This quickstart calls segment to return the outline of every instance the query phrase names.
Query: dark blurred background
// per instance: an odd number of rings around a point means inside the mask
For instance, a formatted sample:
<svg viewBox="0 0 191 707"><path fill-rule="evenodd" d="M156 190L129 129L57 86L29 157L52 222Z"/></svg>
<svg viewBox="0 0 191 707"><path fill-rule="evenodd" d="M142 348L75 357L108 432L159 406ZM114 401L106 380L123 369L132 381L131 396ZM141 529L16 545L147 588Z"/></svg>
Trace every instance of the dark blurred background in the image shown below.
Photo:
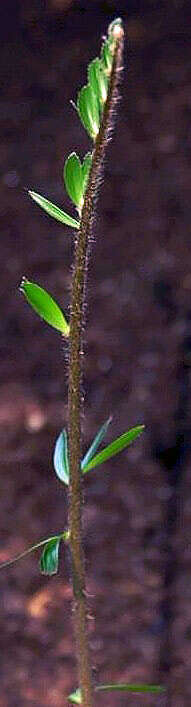
<svg viewBox="0 0 191 707"><path fill-rule="evenodd" d="M87 478L84 517L90 609L95 619L90 622L92 657L97 682L121 681L164 682L168 688L166 697L99 697L99 705L158 705L180 707L191 703L191 614L190 531L191 509L190 477L191 259L190 250L191 112L191 5L183 0L87 0L1 1L0 12L1 56L0 143L1 242L0 395L1 456L0 559L1 563L31 544L64 528L67 521L66 497L52 469L51 451L57 434L66 423L67 383L66 362L59 335L37 319L17 290L23 274L46 287L68 312L73 241L70 230L47 218L27 196L26 189L31 187L67 209L71 207L63 190L62 171L65 158L75 148L82 157L91 145L70 103L86 80L86 64L99 53L100 39L112 19L120 14L125 22L126 41L121 102L114 139L108 149L104 184L99 202L96 237L91 253L86 331L84 450L109 414L114 414L108 441L135 424L145 422L146 434L129 450ZM1 683L0 707L60 707L67 704L66 696L76 683L71 626L71 588L69 582L69 558L63 552L59 576L50 579L40 576L36 555L0 573L1 597L0 632L1 656L0 667Z"/></svg>

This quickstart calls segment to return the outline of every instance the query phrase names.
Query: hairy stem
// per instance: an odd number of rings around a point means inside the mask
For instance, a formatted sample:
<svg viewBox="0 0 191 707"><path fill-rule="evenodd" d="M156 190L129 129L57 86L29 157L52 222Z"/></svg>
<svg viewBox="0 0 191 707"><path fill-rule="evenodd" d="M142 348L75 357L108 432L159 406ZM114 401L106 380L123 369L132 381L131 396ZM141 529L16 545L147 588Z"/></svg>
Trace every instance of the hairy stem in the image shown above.
<svg viewBox="0 0 191 707"><path fill-rule="evenodd" d="M88 256L97 193L107 140L112 127L112 116L117 94L117 88L121 66L121 60L123 40L123 29L118 27L115 38L115 44L108 96L106 101L99 133L96 140L92 158L92 163L82 213L79 232L76 239L75 256L72 284L70 328L69 373L68 404L69 439L70 485L69 516L70 542L72 561L72 573L74 604L74 624L79 680L82 696L83 707L93 707L93 687L88 638L88 630L87 607L85 587L85 566L82 539L82 496L80 462L81 456L81 425L82 403L81 384L82 380L83 314L85 296Z"/></svg>

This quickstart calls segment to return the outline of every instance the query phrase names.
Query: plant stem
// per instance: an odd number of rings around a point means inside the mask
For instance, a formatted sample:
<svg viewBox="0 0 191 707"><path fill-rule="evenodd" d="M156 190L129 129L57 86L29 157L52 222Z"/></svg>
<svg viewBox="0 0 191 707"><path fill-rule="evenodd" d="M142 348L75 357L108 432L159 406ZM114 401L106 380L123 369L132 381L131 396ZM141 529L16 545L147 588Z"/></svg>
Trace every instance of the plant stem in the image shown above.
<svg viewBox="0 0 191 707"><path fill-rule="evenodd" d="M68 404L69 439L70 488L69 509L70 544L72 560L72 575L74 602L74 624L79 680L79 685L81 690L83 707L93 707L93 688L88 639L86 591L85 593L85 566L82 539L82 497L80 461L81 457L81 425L82 403L81 385L82 377L83 318L86 284L88 257L96 199L107 140L112 127L112 116L117 94L117 89L121 67L121 59L123 44L123 29L119 27L115 39L115 44L108 96L106 101L99 133L96 140L92 158L92 163L81 216L80 227L75 244L75 258L72 282L70 328L69 371Z"/></svg>

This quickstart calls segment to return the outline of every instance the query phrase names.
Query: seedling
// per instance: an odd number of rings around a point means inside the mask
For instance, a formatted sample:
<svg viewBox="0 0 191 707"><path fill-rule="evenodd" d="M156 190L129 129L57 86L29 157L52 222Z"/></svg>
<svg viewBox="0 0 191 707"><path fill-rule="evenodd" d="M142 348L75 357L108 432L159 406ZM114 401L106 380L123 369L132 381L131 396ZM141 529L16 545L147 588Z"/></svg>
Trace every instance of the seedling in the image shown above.
<svg viewBox="0 0 191 707"><path fill-rule="evenodd" d="M93 707L99 691L120 691L137 694L161 692L163 688L156 685L122 684L95 685L92 677L91 658L88 639L88 610L87 606L84 555L81 532L82 518L82 485L85 481L88 473L119 453L126 448L139 437L145 427L139 424L124 433L100 451L100 447L106 435L111 421L111 416L102 425L85 456L81 459L81 427L82 405L81 386L82 378L83 322L84 303L86 298L86 279L90 241L92 234L95 211L95 205L108 138L111 134L117 103L119 82L121 77L123 44L124 35L122 21L118 18L109 25L106 39L102 42L100 55L89 64L87 74L87 83L78 93L76 107L79 118L91 141L91 150L81 160L75 151L67 157L64 167L63 174L66 191L77 211L77 219L70 215L44 197L33 191L29 191L30 197L50 216L76 232L71 296L70 317L69 323L62 310L49 293L38 284L23 278L21 284L21 290L28 302L38 315L61 334L68 343L68 380L68 427L59 432L53 455L53 464L56 475L66 491L69 489L69 509L68 528L59 534L38 542L16 558L0 566L4 567L43 547L40 559L40 571L47 576L57 573L59 566L59 554L66 543L71 552L73 599L73 612L79 687L68 698L69 703L80 704L84 707Z"/></svg>

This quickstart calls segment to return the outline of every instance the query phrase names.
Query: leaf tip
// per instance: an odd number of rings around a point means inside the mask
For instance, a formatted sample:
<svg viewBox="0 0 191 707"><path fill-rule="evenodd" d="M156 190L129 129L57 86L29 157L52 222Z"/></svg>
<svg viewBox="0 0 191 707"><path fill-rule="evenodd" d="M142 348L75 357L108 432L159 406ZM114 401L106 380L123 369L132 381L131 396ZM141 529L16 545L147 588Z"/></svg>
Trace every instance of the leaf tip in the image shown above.
<svg viewBox="0 0 191 707"><path fill-rule="evenodd" d="M28 190L28 194L31 198L35 200L36 194L37 193L32 190Z"/></svg>
<svg viewBox="0 0 191 707"><path fill-rule="evenodd" d="M76 112L78 112L77 106L76 106L75 102L71 99L70 98L70 103Z"/></svg>
<svg viewBox="0 0 191 707"><path fill-rule="evenodd" d="M21 282L19 286L19 290L23 295L25 292L25 285L29 282L27 278L24 275L21 280Z"/></svg>

